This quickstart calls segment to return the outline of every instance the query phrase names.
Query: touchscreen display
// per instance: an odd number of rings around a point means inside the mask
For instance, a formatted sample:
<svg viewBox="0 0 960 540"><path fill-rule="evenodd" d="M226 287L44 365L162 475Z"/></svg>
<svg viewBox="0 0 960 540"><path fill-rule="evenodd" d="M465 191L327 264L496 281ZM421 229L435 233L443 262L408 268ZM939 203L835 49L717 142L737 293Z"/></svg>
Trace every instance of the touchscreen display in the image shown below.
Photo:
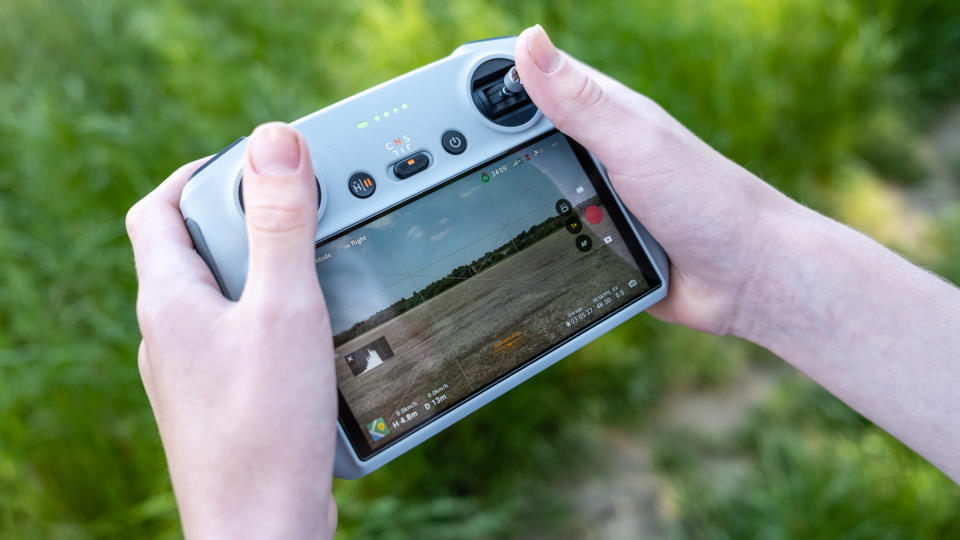
<svg viewBox="0 0 960 540"><path fill-rule="evenodd" d="M341 400L341 420L362 457L380 449L651 290L658 283L632 233L624 236L625 218L595 186L601 182L584 151L556 130L481 166L316 247L316 268L329 309L334 339L336 371Z"/></svg>

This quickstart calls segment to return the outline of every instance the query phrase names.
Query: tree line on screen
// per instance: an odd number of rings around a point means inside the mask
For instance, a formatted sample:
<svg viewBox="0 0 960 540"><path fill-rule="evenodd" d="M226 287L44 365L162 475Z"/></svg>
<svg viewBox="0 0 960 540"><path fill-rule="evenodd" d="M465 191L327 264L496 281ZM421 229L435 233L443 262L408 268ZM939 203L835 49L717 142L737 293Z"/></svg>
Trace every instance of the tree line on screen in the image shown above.
<svg viewBox="0 0 960 540"><path fill-rule="evenodd" d="M375 327L415 307L503 260L541 240L553 232L563 227L567 216L554 216L519 233L515 237L496 248L491 250L468 264L457 266L445 276L433 282L410 296L399 300L363 321L358 322L348 329L334 336L334 346L338 346Z"/></svg>

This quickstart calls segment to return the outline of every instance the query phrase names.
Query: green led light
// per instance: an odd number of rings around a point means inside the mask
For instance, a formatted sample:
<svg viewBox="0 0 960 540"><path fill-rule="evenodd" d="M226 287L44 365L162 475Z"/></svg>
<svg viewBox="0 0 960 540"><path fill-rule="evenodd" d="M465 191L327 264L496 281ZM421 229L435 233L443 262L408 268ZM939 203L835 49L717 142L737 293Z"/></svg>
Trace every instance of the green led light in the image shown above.
<svg viewBox="0 0 960 540"><path fill-rule="evenodd" d="M380 120L380 116L376 116L374 117L374 121L375 121L379 122Z"/></svg>
<svg viewBox="0 0 960 540"><path fill-rule="evenodd" d="M399 109L396 107L394 107L393 110L394 113L399 113Z"/></svg>
<svg viewBox="0 0 960 540"><path fill-rule="evenodd" d="M401 106L403 109L407 109L408 108L407 104L403 103L405 104L402 104Z"/></svg>
<svg viewBox="0 0 960 540"><path fill-rule="evenodd" d="M368 126L368 122L366 121L362 121L357 124L357 128L362 129Z"/></svg>
<svg viewBox="0 0 960 540"><path fill-rule="evenodd" d="M389 117L389 115L390 115L388 111L385 111L383 114L384 118Z"/></svg>

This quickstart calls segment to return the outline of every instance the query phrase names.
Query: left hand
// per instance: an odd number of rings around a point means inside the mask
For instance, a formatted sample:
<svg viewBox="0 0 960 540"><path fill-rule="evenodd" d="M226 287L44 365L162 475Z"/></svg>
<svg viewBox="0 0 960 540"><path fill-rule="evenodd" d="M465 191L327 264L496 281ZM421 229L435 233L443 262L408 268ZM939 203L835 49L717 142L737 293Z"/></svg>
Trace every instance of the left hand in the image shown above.
<svg viewBox="0 0 960 540"><path fill-rule="evenodd" d="M128 211L127 228L133 245L139 283L137 313L143 337L139 353L139 370L159 427L186 536L201 538L315 538L332 536L337 521L331 490L337 415L337 397L330 323L313 262L316 227L316 184L306 145L300 133L285 124L273 123L258 127L248 141L243 186L250 259L247 281L239 302L224 299L209 269L194 250L178 207L181 193L200 160L182 167Z"/></svg>

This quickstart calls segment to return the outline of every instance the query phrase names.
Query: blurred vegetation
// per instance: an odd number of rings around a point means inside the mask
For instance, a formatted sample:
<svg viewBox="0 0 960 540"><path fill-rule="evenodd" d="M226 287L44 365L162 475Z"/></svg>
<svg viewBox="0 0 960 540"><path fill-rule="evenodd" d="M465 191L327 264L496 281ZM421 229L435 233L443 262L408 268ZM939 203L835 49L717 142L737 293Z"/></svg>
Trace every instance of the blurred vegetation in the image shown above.
<svg viewBox="0 0 960 540"><path fill-rule="evenodd" d="M808 2L800 0L632 1L470 2L194 1L0 0L0 406L0 538L174 538L181 535L159 439L136 372L135 276L123 225L124 210L182 163L214 152L261 121L296 118L447 54L463 41L512 33L540 21L564 49L654 98L713 146L801 201L850 222L958 281L960 276L960 204L948 198L919 214L923 226L886 237L879 224L900 222L905 206L861 204L923 186L934 170L923 135L960 96L960 5L930 0ZM560 493L606 467L610 450L595 426L642 432L668 393L729 384L739 373L759 367L781 372L774 398L762 403L742 431L716 441L670 433L656 438L655 463L664 483L666 535L685 537L947 537L960 535L958 487L903 446L756 348L736 340L700 335L640 316L362 481L336 482L342 538L478 538L570 534L576 508ZM947 156L954 175L960 174L960 152Z"/></svg>

